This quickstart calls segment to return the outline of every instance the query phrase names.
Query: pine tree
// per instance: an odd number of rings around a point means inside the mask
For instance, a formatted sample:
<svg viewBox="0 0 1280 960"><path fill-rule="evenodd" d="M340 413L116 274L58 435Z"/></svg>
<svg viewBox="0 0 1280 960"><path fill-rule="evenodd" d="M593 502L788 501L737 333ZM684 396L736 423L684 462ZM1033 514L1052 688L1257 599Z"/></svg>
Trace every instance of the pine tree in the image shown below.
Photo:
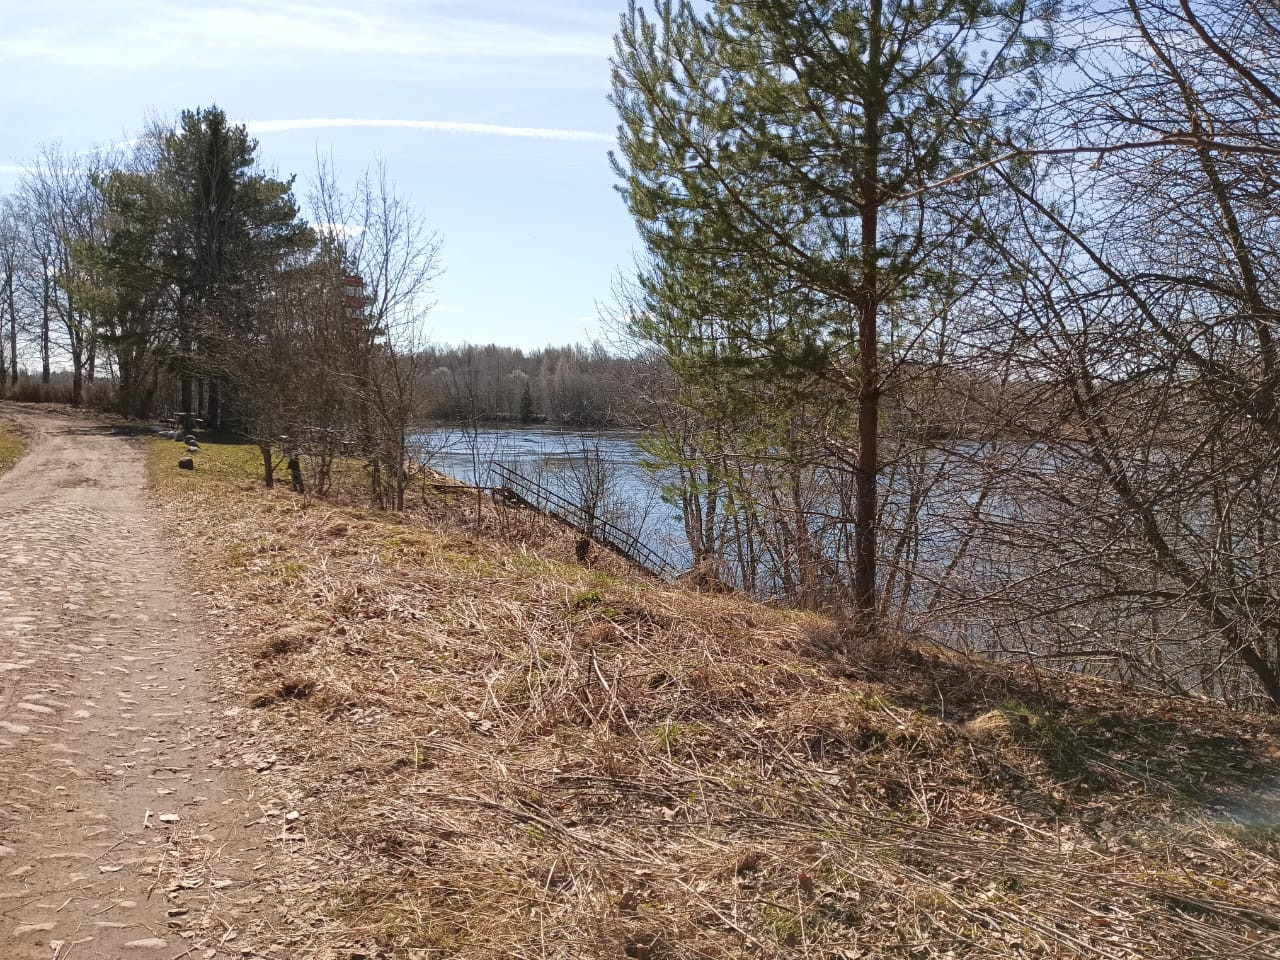
<svg viewBox="0 0 1280 960"><path fill-rule="evenodd" d="M1026 2L936 0L905 4L847 0L718 0L703 17L691 3L660 0L651 18L632 3L616 41L612 99L620 115L620 151L614 160L624 196L651 258L639 277L643 303L633 312L638 332L672 350L687 378L729 372L744 380L794 381L810 391L840 391L852 401L857 424L854 599L867 632L873 631L877 604L876 547L879 414L884 375L879 354L883 332L894 321L928 322L911 308L935 288L960 281L956 272L935 267L968 226L968 208L980 194L979 181L960 175L990 154L1000 110L1013 107L998 97L1009 78L1042 62L1049 48L1028 29L1032 14Z"/></svg>

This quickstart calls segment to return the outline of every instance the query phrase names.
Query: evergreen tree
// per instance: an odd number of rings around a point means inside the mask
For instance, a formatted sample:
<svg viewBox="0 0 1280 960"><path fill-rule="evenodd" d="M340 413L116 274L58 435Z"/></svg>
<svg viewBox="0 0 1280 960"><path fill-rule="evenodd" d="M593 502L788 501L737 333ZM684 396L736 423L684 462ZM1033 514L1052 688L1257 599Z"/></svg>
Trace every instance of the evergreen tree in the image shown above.
<svg viewBox="0 0 1280 960"><path fill-rule="evenodd" d="M174 130L155 130L143 141L132 170L116 170L98 179L107 227L102 238L79 245L79 255L99 292L83 291L109 317L107 338L130 354L143 346L161 352L180 379L182 412L195 412L194 379L203 375L210 380L209 419L215 427L221 417L218 386L233 372L234 358L254 337L254 308L270 291L272 278L292 260L314 248L315 236L299 215L290 180L279 180L256 169L256 145L243 126L230 124L218 107L183 112Z"/></svg>
<svg viewBox="0 0 1280 960"><path fill-rule="evenodd" d="M216 106L183 112L176 128L163 137L157 174L169 204L167 225L173 253L172 274L176 297L178 359L183 410L193 411L192 381L197 372L212 374L209 418L215 427L220 417L218 384L227 372L219 357L222 345L252 336L252 305L262 294L268 278L294 254L314 247L315 235L301 219L292 192L293 180L280 181L256 169L256 144L242 125L230 125L223 111Z"/></svg>
<svg viewBox="0 0 1280 960"><path fill-rule="evenodd" d="M522 424L531 424L535 418L534 402L530 386L526 380L520 398L519 418Z"/></svg>
<svg viewBox="0 0 1280 960"><path fill-rule="evenodd" d="M119 407L126 416L148 418L158 385L159 364L173 353L173 316L171 306L170 268L164 248L159 242L161 200L156 195L158 184L151 174L119 170L94 179L108 213L107 228L100 238L79 240L71 249L78 270L73 290L95 320L101 346L115 358L118 376Z"/></svg>
<svg viewBox="0 0 1280 960"><path fill-rule="evenodd" d="M616 41L612 99L620 115L620 187L651 257L640 278L641 302L634 312L636 332L669 348L689 377L727 370L746 380L794 381L809 392L839 390L856 407L856 556L853 591L865 630L872 631L877 603L876 552L879 411L884 379L880 356L882 333L894 323L928 324L918 307L924 294L962 281L962 273L934 268L968 227L980 184L962 173L989 156L1001 110L1017 108L1001 95L1009 78L1042 62L1049 48L1027 25L1035 21L1025 0L934 0L905 4L868 0L718 0L701 16L691 2L659 1L651 18L632 2Z"/></svg>

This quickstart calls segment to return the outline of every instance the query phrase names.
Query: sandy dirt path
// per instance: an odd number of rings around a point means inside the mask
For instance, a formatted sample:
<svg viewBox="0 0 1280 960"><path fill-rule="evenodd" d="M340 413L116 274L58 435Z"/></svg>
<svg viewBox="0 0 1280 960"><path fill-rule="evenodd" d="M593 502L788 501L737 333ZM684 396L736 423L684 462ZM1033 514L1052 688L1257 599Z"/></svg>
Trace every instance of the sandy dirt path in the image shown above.
<svg viewBox="0 0 1280 960"><path fill-rule="evenodd" d="M144 496L144 445L88 421L0 404L0 414L16 418L34 434L29 454L0 481L0 959L117 960L134 956L164 958L258 955L224 918L237 890L249 890L263 850L253 825L262 814L227 763L210 691L199 611L188 599L179 564ZM222 901L216 924L209 919L211 899Z"/></svg>

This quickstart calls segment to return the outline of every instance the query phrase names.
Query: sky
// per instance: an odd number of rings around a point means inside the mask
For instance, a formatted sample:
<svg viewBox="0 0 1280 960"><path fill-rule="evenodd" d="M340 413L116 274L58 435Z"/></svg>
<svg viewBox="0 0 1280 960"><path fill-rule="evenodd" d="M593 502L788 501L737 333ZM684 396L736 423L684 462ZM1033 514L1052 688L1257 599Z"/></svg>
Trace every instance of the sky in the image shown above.
<svg viewBox="0 0 1280 960"><path fill-rule="evenodd" d="M610 314L614 282L633 262L637 241L607 160L617 121L609 102L609 55L625 0L294 0L43 0L0 0L0 194L14 189L20 166L49 141L73 152L128 139L151 117L174 118L181 110L216 104L257 138L262 165L282 176L297 175L301 192L322 153L350 178L381 157L391 178L443 239L443 273L436 283L427 333L438 343L498 343L527 348L589 340L604 335L598 318Z"/></svg>

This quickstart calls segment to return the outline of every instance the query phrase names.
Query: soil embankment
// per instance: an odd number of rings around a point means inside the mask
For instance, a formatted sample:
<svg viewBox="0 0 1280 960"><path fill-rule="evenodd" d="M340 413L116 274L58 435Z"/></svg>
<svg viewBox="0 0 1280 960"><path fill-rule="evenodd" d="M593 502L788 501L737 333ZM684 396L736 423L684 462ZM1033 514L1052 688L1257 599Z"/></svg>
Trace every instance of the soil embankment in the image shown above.
<svg viewBox="0 0 1280 960"><path fill-rule="evenodd" d="M1274 789L1280 778L1280 723L1199 702L1150 696L1084 677L963 658L907 642L846 651L832 622L819 616L654 582L604 550L575 563L575 538L531 512L416 482L401 515L368 509L368 476L358 463L342 463L345 503L262 489L252 446L206 442L193 473L173 470L172 443L153 445L153 481L198 555L223 662L216 682L239 713L240 754L271 755L281 829L299 835L292 892L313 917L294 958L727 960L735 957L1050 960L1274 960L1280 947L1280 852Z"/></svg>

